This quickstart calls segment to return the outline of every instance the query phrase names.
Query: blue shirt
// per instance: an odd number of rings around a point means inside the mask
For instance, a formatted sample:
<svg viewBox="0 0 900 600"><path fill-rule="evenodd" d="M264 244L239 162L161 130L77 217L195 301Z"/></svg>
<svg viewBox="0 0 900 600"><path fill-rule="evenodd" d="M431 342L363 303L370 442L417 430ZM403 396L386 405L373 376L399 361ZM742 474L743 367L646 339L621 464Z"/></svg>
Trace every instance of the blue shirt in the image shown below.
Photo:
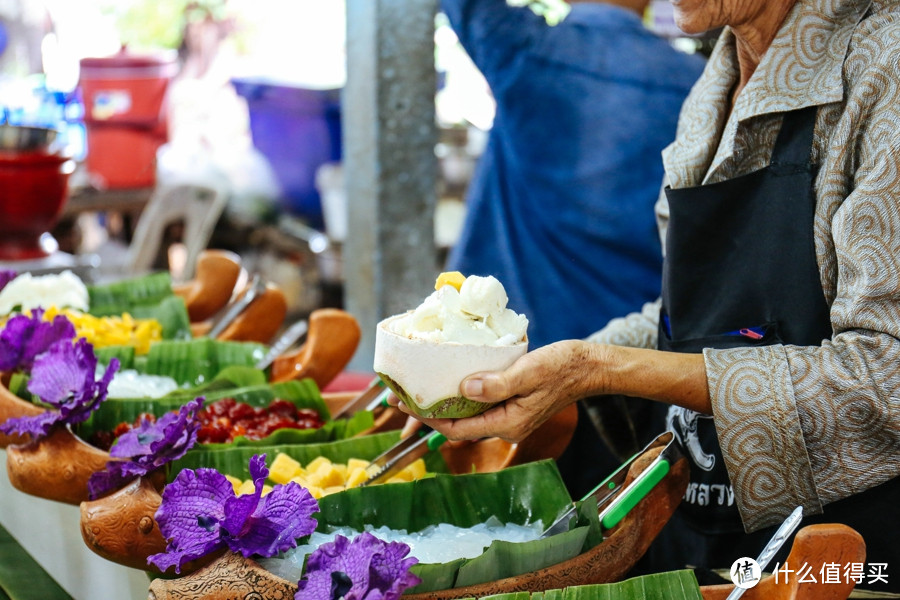
<svg viewBox="0 0 900 600"><path fill-rule="evenodd" d="M646 29L636 13L604 3L576 3L565 20L552 27L528 8L507 6L505 0L442 0L442 7L461 42L490 85L497 107L493 126L467 193L468 214L459 240L450 253L447 268L469 275L495 275L507 288L509 307L528 316L531 349L559 340L585 338L614 318L640 309L643 303L659 297L662 257L653 209L663 176L661 150L674 139L679 107L703 68L704 59L674 50L668 42Z"/></svg>

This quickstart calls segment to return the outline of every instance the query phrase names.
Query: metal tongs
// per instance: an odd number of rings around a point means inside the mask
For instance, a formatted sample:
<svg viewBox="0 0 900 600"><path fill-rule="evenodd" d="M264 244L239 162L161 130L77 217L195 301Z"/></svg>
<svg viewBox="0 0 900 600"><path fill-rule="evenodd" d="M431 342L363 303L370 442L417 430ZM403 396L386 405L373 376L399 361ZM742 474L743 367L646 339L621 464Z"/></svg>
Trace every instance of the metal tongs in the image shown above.
<svg viewBox="0 0 900 600"><path fill-rule="evenodd" d="M285 352L304 336L308 330L308 324L306 320L299 320L290 326L271 346L268 352L254 365L256 369L263 370L267 368L281 355Z"/></svg>
<svg viewBox="0 0 900 600"><path fill-rule="evenodd" d="M640 500L644 498L669 471L671 467L682 455L672 432L668 431L660 435L627 461L586 495L582 498L582 502L592 498L597 501L600 523L603 530L608 530L617 525ZM628 486L624 485L629 469L638 458L648 451L658 447L664 447L662 451ZM571 521L576 517L578 505L574 504L542 533L541 537L546 538L569 530Z"/></svg>
<svg viewBox="0 0 900 600"><path fill-rule="evenodd" d="M802 506L797 506L787 518L782 523L757 558L756 561L761 571L764 570L772 558L783 545L799 525L802 519ZM736 600L742 596L747 589L736 586L732 592L727 596L726 600Z"/></svg>
<svg viewBox="0 0 900 600"><path fill-rule="evenodd" d="M241 296L229 304L224 313L215 323L207 334L209 338L217 338L256 298L264 293L266 288L266 284L258 274L254 275L246 292Z"/></svg>
<svg viewBox="0 0 900 600"><path fill-rule="evenodd" d="M369 384L366 389L344 405L331 418L336 419L350 416L361 410L373 410L379 406L386 406L387 396L391 393L382 379L376 376Z"/></svg>
<svg viewBox="0 0 900 600"><path fill-rule="evenodd" d="M405 438L374 459L366 470L369 478L360 484L361 487L372 484L381 483L428 453L439 448L447 439L444 435L434 430L428 426L424 425L411 435Z"/></svg>

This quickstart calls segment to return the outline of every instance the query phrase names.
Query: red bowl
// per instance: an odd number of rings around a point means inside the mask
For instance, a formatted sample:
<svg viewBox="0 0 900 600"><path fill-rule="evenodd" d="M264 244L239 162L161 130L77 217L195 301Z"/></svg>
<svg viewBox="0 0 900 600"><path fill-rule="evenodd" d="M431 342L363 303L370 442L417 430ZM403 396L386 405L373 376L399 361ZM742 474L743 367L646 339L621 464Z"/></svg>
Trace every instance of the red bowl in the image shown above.
<svg viewBox="0 0 900 600"><path fill-rule="evenodd" d="M56 154L33 152L0 151L0 260L17 260L39 258L47 255L40 245L40 237L55 225L63 209L68 193L68 179L74 168L74 163L70 158Z"/></svg>

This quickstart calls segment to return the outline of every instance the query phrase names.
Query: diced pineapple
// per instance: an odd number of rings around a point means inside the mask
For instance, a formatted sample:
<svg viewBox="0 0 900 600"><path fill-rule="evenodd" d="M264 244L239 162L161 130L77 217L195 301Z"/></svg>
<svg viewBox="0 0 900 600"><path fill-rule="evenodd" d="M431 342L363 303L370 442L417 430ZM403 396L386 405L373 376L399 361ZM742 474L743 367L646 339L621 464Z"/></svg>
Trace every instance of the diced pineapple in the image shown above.
<svg viewBox="0 0 900 600"><path fill-rule="evenodd" d="M394 475L386 481L388 482L400 481L407 482L412 481L413 478L411 473L406 469L404 469L394 474Z"/></svg>
<svg viewBox="0 0 900 600"><path fill-rule="evenodd" d="M334 463L333 465L335 470L340 474L343 484L346 480L348 475L348 468L346 464Z"/></svg>
<svg viewBox="0 0 900 600"><path fill-rule="evenodd" d="M242 483L236 492L237 497L238 496L246 494L251 494L255 492L255 487L254 483L252 479L248 479Z"/></svg>
<svg viewBox="0 0 900 600"><path fill-rule="evenodd" d="M324 487L322 484L322 476L317 472L308 472L305 478L308 484L307 488L308 487Z"/></svg>
<svg viewBox="0 0 900 600"><path fill-rule="evenodd" d="M404 470L410 474L412 480L416 480L421 478L425 476L427 472L424 460L420 458L415 461L405 468Z"/></svg>
<svg viewBox="0 0 900 600"><path fill-rule="evenodd" d="M324 465L331 465L331 460L323 456L319 456L314 459L308 463L305 467L307 472L312 473L317 471Z"/></svg>
<svg viewBox="0 0 900 600"><path fill-rule="evenodd" d="M402 477L401 478L401 473L398 473L398 474L391 477L385 481L386 484L399 483L404 483L409 481L409 480Z"/></svg>
<svg viewBox="0 0 900 600"><path fill-rule="evenodd" d="M315 475L317 475L321 478L319 485L326 488L332 486L339 486L343 487L345 479L339 470L332 463L327 465L323 465L315 471Z"/></svg>
<svg viewBox="0 0 900 600"><path fill-rule="evenodd" d="M350 458L347 463L348 472L352 472L357 469L360 468L364 469L370 465L370 461L354 458Z"/></svg>
<svg viewBox="0 0 900 600"><path fill-rule="evenodd" d="M265 484L264 484L261 491L261 496L264 496L271 492L273 488L271 485Z"/></svg>
<svg viewBox="0 0 900 600"><path fill-rule="evenodd" d="M361 483L367 480L369 476L364 467L357 467L351 471L347 479L345 484L347 488L351 488L359 486Z"/></svg>
<svg viewBox="0 0 900 600"><path fill-rule="evenodd" d="M457 271L445 272L440 273L436 280L435 286L435 290L438 290L445 285L451 285L459 291L466 278L461 272Z"/></svg>
<svg viewBox="0 0 900 600"><path fill-rule="evenodd" d="M298 483L301 487L308 488L311 484L308 482L307 475L296 475L289 480Z"/></svg>
<svg viewBox="0 0 900 600"><path fill-rule="evenodd" d="M269 471L269 479L276 483L281 484L287 483L293 477L297 475L301 468L300 463L286 454L282 453L278 453L276 457L273 461Z"/></svg>
<svg viewBox="0 0 900 600"><path fill-rule="evenodd" d="M324 491L321 487L317 486L309 486L307 489L312 496L316 499L321 499L324 495Z"/></svg>
<svg viewBox="0 0 900 600"><path fill-rule="evenodd" d="M337 492L344 491L345 487L342 485L331 486L325 487L323 491L324 495L329 495Z"/></svg>
<svg viewBox="0 0 900 600"><path fill-rule="evenodd" d="M232 485L236 495L238 490L244 482L236 477L226 474L225 477Z"/></svg>

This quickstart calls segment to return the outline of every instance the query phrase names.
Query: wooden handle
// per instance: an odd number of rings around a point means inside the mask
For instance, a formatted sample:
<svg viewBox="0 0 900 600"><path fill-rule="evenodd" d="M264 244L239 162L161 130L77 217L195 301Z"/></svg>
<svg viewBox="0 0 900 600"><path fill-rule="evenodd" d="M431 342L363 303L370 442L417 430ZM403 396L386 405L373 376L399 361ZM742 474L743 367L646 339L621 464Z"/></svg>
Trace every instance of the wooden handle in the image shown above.
<svg viewBox="0 0 900 600"><path fill-rule="evenodd" d="M845 600L855 586L854 580L844 577L843 570L846 564L865 562L865 542L860 534L850 527L840 524L817 524L804 527L796 535L786 563L788 574L780 573L777 584L774 576L766 577L756 586L747 590L741 600ZM725 600L735 586L727 585L703 586L701 590L704 600ZM840 564L840 575L825 583L821 572L825 564ZM811 568L810 574L817 582L800 583L801 575L796 572L806 564ZM773 570L776 565L769 565Z"/></svg>
<svg viewBox="0 0 900 600"><path fill-rule="evenodd" d="M195 277L189 282L173 285L173 292L184 299L191 323L198 323L210 318L226 305L233 293L235 285L241 272L240 257L232 252L221 250L204 250L198 258Z"/></svg>
<svg viewBox="0 0 900 600"><path fill-rule="evenodd" d="M272 366L270 379L274 382L278 382L308 377L313 379L321 389L343 370L356 351L361 335L359 324L353 316L342 310L330 308L313 311L309 319L309 332L305 343L295 352L281 356L275 360Z"/></svg>

